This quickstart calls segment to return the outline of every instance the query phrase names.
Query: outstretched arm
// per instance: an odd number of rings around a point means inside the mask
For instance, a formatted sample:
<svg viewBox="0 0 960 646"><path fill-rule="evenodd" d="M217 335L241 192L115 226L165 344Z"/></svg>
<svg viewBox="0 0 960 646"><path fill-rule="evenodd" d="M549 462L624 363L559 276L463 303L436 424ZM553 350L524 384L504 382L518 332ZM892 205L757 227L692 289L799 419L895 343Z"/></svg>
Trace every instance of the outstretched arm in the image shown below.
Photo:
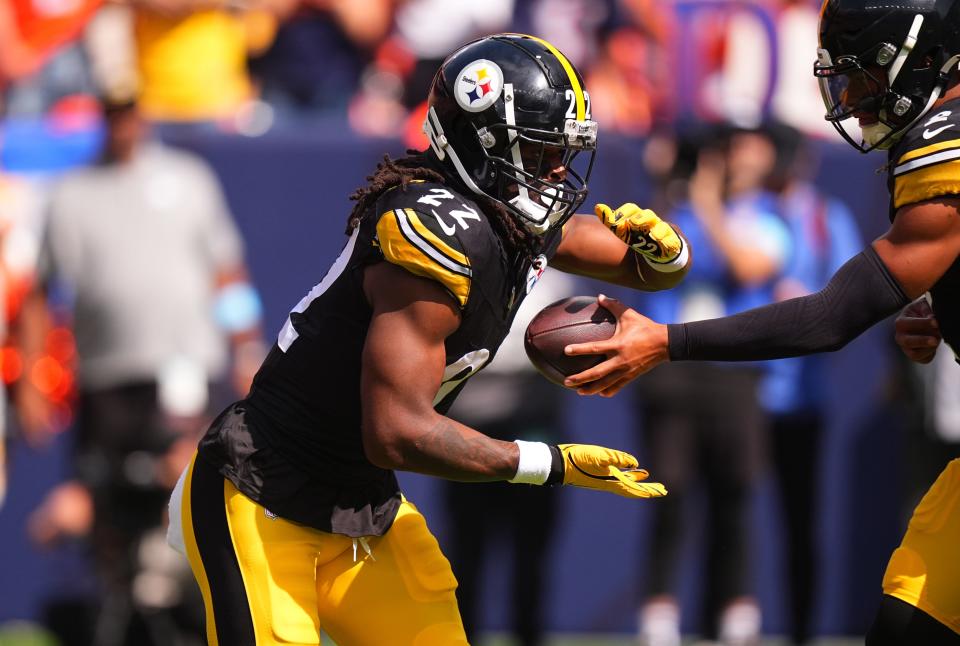
<svg viewBox="0 0 960 646"><path fill-rule="evenodd" d="M568 347L568 354L607 354L608 360L589 370L569 378L565 385L578 388L581 393L611 396L638 375L667 360L714 360L727 361L760 360L802 355L838 349L875 323L890 315L927 290L950 268L960 254L960 220L957 216L960 199L949 198L912 205L901 209L888 233L842 267L823 290L805 297L789 300L728 317L679 325L662 326L622 306L613 313L620 314L617 333L608 341Z"/></svg>

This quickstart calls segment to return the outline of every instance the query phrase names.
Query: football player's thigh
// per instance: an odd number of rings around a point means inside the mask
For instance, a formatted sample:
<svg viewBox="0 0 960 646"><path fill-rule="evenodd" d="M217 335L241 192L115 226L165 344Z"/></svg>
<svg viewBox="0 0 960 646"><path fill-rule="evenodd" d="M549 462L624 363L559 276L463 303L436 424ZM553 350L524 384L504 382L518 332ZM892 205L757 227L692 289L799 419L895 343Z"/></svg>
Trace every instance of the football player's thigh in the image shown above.
<svg viewBox="0 0 960 646"><path fill-rule="evenodd" d="M892 555L883 580L884 592L919 608L956 632L960 634L960 458L949 463L915 509L902 543Z"/></svg>
<svg viewBox="0 0 960 646"><path fill-rule="evenodd" d="M271 646L277 644L320 644L314 580L315 565L320 554L347 549L350 540L309 529L267 514L264 508L241 494L212 467L196 457L188 474L181 514L188 557L204 598L208 641L211 646Z"/></svg>
<svg viewBox="0 0 960 646"><path fill-rule="evenodd" d="M387 644L394 646L463 646L467 643L455 596L456 581L449 564L426 525L424 518L411 503L404 501L392 526L384 536L366 539L373 556L367 555L359 545L355 562L351 552L319 567L317 573L319 612L323 627L340 646L361 646Z"/></svg>

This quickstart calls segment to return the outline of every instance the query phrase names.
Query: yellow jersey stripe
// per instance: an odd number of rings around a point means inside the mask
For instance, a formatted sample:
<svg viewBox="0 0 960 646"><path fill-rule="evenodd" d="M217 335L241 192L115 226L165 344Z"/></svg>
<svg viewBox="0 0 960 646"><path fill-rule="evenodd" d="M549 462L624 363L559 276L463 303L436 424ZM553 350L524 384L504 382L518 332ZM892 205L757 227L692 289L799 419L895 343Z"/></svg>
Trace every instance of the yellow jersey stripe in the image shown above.
<svg viewBox="0 0 960 646"><path fill-rule="evenodd" d="M470 293L472 272L470 267L459 264L444 256L427 242L412 225L404 210L397 209L382 215L376 227L380 247L385 259L417 275L437 281L442 285L454 296L461 308L466 306Z"/></svg>
<svg viewBox="0 0 960 646"><path fill-rule="evenodd" d="M960 147L960 138L948 141L940 142L929 145L922 148L912 150L902 155L898 161L898 165L928 154L934 153L942 150Z"/></svg>
<svg viewBox="0 0 960 646"><path fill-rule="evenodd" d="M439 251L443 254L457 263L465 267L469 267L469 261L466 256L446 243L437 236L421 222L417 213L414 209L404 209L407 219L417 233Z"/></svg>
<svg viewBox="0 0 960 646"><path fill-rule="evenodd" d="M942 163L937 163L923 167L895 178L894 185L894 208L897 209L903 206L947 195L960 195L960 159Z"/></svg>
<svg viewBox="0 0 960 646"><path fill-rule="evenodd" d="M540 38L533 36L527 36L540 43L548 49L559 61L567 74L575 95L576 107L576 120L582 120L586 118L586 110L583 90L578 79L577 74L572 65L564 55L550 43Z"/></svg>

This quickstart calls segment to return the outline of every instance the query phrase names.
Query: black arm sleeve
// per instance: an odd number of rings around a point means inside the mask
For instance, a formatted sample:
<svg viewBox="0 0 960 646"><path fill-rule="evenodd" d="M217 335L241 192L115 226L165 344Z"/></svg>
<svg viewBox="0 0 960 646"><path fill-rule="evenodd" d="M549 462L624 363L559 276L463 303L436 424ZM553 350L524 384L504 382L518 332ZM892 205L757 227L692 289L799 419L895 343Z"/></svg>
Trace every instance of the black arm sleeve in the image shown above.
<svg viewBox="0 0 960 646"><path fill-rule="evenodd" d="M871 246L841 267L823 290L816 293L758 308L727 317L684 324L668 324L669 354L671 360L753 361L797 356L838 350L874 324L900 309L910 301Z"/></svg>

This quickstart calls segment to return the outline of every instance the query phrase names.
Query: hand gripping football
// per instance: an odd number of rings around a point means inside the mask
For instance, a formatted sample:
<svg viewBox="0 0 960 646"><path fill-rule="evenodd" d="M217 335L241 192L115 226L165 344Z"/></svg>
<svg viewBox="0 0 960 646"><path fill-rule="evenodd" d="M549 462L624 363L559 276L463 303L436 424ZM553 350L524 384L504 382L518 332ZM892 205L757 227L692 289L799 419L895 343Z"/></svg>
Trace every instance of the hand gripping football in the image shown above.
<svg viewBox="0 0 960 646"><path fill-rule="evenodd" d="M594 296L576 296L563 299L544 308L530 322L526 330L524 341L526 352L530 360L540 373L553 383L563 385L564 377L581 372L605 360L605 355L590 355L570 356L564 355L564 348L570 344L604 340L612 336L616 328L616 318L610 311L600 306Z"/></svg>

